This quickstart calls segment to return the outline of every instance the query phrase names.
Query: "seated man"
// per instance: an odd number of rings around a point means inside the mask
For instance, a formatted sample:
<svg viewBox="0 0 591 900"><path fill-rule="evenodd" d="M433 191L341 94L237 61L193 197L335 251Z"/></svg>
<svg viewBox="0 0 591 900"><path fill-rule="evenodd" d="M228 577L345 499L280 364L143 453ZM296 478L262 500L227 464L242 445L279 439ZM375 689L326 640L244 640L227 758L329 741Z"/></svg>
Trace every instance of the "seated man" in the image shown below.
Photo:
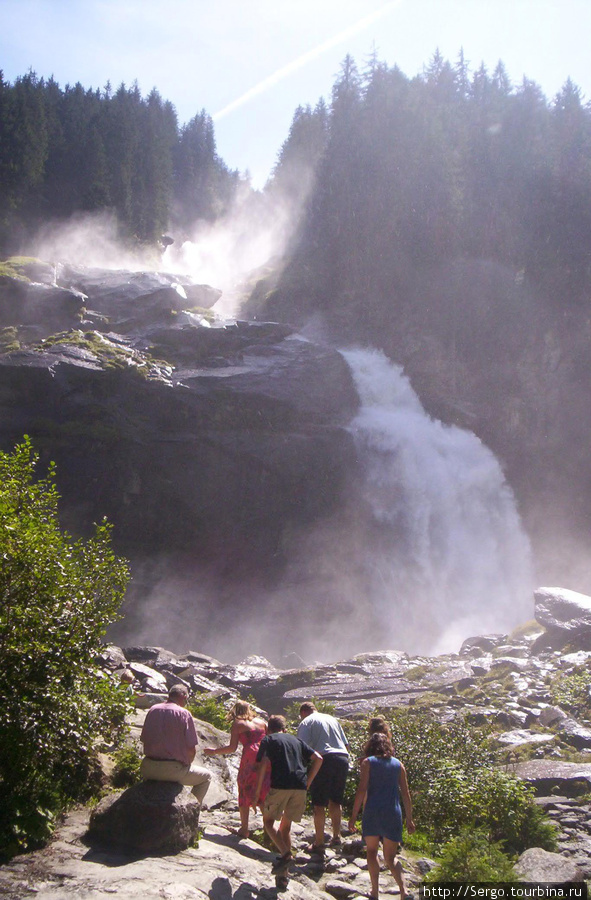
<svg viewBox="0 0 591 900"><path fill-rule="evenodd" d="M267 767L271 768L270 788L263 805L263 822L265 830L277 847L281 855L274 868L279 868L288 864L291 858L291 823L300 821L304 813L306 801L306 792L322 764L322 757L306 744L293 735L286 733L286 722L283 716L274 715L269 718L267 726L267 735L261 741L256 760L260 764L258 781L253 806L256 807ZM274 821L281 818L279 828L275 829Z"/></svg>
<svg viewBox="0 0 591 900"><path fill-rule="evenodd" d="M188 697L188 689L183 685L174 685L169 692L167 701L153 706L148 711L141 734L145 756L142 760L140 768L141 777L145 780L170 781L192 786L192 793L201 804L210 784L211 775L204 767L192 765L195 755L198 741L192 716L186 708Z"/></svg>

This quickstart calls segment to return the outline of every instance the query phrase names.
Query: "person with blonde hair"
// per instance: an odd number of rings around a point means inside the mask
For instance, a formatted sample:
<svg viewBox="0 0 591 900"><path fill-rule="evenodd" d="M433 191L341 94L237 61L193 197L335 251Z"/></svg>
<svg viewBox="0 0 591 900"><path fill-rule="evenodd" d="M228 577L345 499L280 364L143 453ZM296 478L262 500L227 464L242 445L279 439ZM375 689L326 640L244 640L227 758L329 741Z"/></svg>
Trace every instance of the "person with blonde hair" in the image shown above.
<svg viewBox="0 0 591 900"><path fill-rule="evenodd" d="M250 809L254 804L258 780L258 769L256 758L261 741L266 733L266 724L247 701L236 701L229 711L228 718L232 723L230 733L230 743L226 746L215 748L206 748L203 753L208 756L235 754L240 744L243 749L237 778L238 790L238 802L241 825L237 835L242 838L249 837L249 819ZM270 773L262 783L258 804L261 808L270 787Z"/></svg>
<svg viewBox="0 0 591 900"><path fill-rule="evenodd" d="M397 883L400 893L400 900L405 900L406 889L402 865L397 857L402 841L402 815L400 799L404 808L407 830L410 835L415 829L412 817L412 805L405 768L401 762L393 756L393 747L387 736L380 733L374 733L370 738L367 745L368 756L362 760L360 780L354 800L349 826L350 831L355 831L357 817L363 804L362 834L366 844L368 869L371 881L372 900L378 900L380 866L378 859L379 843L383 842L384 861Z"/></svg>

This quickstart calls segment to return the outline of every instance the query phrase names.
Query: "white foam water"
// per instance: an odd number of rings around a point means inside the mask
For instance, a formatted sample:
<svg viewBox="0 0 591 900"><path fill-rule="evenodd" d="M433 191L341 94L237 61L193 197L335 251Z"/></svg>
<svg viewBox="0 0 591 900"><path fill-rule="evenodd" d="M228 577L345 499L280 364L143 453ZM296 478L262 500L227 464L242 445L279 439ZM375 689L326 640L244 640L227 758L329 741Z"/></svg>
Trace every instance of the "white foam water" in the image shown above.
<svg viewBox="0 0 591 900"><path fill-rule="evenodd" d="M454 426L447 426L427 415L403 370L376 350L350 350L342 352L352 371L361 402L360 410L351 425L364 475L363 493L369 510L372 538L365 550L367 566L371 569L372 603L390 635L391 646L416 648L421 652L441 653L457 649L461 640L469 635L505 631L531 617L532 580L529 541L523 530L513 494L493 453L474 434Z"/></svg>

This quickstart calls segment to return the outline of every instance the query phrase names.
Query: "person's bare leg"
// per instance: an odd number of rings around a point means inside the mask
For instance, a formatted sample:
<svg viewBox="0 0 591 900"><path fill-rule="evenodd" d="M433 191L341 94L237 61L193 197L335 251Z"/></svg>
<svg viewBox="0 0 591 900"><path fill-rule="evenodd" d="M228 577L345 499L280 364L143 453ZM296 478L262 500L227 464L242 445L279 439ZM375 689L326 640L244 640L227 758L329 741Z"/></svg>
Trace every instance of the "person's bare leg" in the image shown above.
<svg viewBox="0 0 591 900"><path fill-rule="evenodd" d="M317 847L323 847L325 840L324 834L326 815L326 811L324 806L313 806L313 816L315 832L314 845Z"/></svg>
<svg viewBox="0 0 591 900"><path fill-rule="evenodd" d="M291 839L291 820L285 817L284 815L280 823L278 830L285 848L284 854L286 852L291 853L292 848Z"/></svg>
<svg viewBox="0 0 591 900"><path fill-rule="evenodd" d="M367 854L368 871L370 876L371 883L372 897L378 900L379 894L379 874L380 868L378 858L379 840L379 836L366 836L365 839Z"/></svg>
<svg viewBox="0 0 591 900"><path fill-rule="evenodd" d="M279 851L281 856L285 855L287 853L292 849L290 843L286 844L283 836L281 832L281 826L279 829L275 827L275 820L266 818L263 818L264 829ZM281 824L283 824L283 820L281 820Z"/></svg>
<svg viewBox="0 0 591 900"><path fill-rule="evenodd" d="M328 808L332 826L333 838L334 841L340 840L342 819L342 806L330 800Z"/></svg>
<svg viewBox="0 0 591 900"><path fill-rule="evenodd" d="M249 820L250 806L240 806L239 810L241 825L239 830L238 835L244 838L248 838L249 834Z"/></svg>
<svg viewBox="0 0 591 900"><path fill-rule="evenodd" d="M400 847L399 843L391 841L384 837L384 860L387 866L394 878L399 888L401 900L406 897L406 888L403 870L400 860L396 859Z"/></svg>

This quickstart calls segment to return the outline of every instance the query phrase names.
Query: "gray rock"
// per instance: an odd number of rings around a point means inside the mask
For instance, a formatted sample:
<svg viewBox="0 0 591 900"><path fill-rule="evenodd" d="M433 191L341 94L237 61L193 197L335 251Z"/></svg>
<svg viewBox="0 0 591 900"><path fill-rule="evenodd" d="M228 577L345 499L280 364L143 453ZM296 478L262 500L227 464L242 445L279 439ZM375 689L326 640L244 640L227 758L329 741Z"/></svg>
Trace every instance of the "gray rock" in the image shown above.
<svg viewBox="0 0 591 900"><path fill-rule="evenodd" d="M147 692L157 693L158 692L165 693L168 691L166 677L162 674L151 667L138 662L129 662L128 667L141 682Z"/></svg>
<svg viewBox="0 0 591 900"><path fill-rule="evenodd" d="M556 632L570 637L574 635L583 636L591 638L591 597L574 591L556 587L541 587L534 592L535 604L535 617L538 622L546 627L551 634Z"/></svg>
<svg viewBox="0 0 591 900"><path fill-rule="evenodd" d="M29 283L9 279L0 284L0 327L25 325L35 327L35 337L39 339L61 331L69 330L78 326L81 312L87 298L79 291L57 287L55 284Z"/></svg>
<svg viewBox="0 0 591 900"><path fill-rule="evenodd" d="M148 710L150 707L163 702L166 696L161 693L151 693L141 691L143 692L135 694L134 699L135 707L139 710Z"/></svg>
<svg viewBox="0 0 591 900"><path fill-rule="evenodd" d="M573 797L587 793L591 788L591 763L577 763L565 762L558 760L540 759L518 763L512 770L516 776L532 784L539 795L546 795L559 792L565 796Z"/></svg>
<svg viewBox="0 0 591 900"><path fill-rule="evenodd" d="M497 740L502 743L512 746L518 746L528 744L547 743L556 739L556 735L549 733L545 733L531 732L524 729L522 730L515 730L503 733L498 735Z"/></svg>
<svg viewBox="0 0 591 900"><path fill-rule="evenodd" d="M433 859L425 857L423 857L416 860L416 866L421 875L425 875L436 867L437 863Z"/></svg>
<svg viewBox="0 0 591 900"><path fill-rule="evenodd" d="M501 634L492 634L490 635L476 636L468 638L463 642L459 651L460 655L467 655L476 657L484 655L489 652L504 640L506 636Z"/></svg>
<svg viewBox="0 0 591 900"><path fill-rule="evenodd" d="M358 892L357 888L353 885L349 883L333 880L335 881L326 881L325 888L326 892L333 897L340 899L355 896Z"/></svg>
<svg viewBox="0 0 591 900"><path fill-rule="evenodd" d="M558 732L565 741L578 749L583 749L591 747L591 729L582 725L570 717L566 717L559 722L558 727Z"/></svg>
<svg viewBox="0 0 591 900"><path fill-rule="evenodd" d="M161 647L137 646L123 647L123 652L127 661L145 665L149 665L153 668L157 668L160 665L166 664L176 660L176 656L169 651Z"/></svg>
<svg viewBox="0 0 591 900"><path fill-rule="evenodd" d="M559 854L546 851L540 848L530 848L521 854L515 866L515 870L521 881L544 883L579 882L583 880L583 873L572 861Z"/></svg>
<svg viewBox="0 0 591 900"><path fill-rule="evenodd" d="M549 726L563 719L567 718L566 713L558 707L552 706L546 706L540 713L538 719L539 723L544 726Z"/></svg>
<svg viewBox="0 0 591 900"><path fill-rule="evenodd" d="M104 647L98 658L99 663L109 669L114 670L126 668L126 658L122 650L114 645L109 644Z"/></svg>
<svg viewBox="0 0 591 900"><path fill-rule="evenodd" d="M149 854L159 854L176 853L191 846L197 835L199 823L200 805L188 788L171 782L148 781L136 785L122 792L105 797L91 814L88 832L89 840L126 850Z"/></svg>

